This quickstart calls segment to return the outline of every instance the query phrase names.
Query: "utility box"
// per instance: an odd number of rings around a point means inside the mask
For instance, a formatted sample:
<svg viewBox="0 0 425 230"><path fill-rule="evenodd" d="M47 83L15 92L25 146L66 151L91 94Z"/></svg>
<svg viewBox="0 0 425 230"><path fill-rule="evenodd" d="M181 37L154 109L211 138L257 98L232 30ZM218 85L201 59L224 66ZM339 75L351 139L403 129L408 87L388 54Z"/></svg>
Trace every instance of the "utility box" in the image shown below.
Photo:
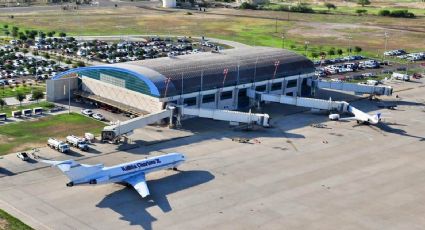
<svg viewBox="0 0 425 230"><path fill-rule="evenodd" d="M35 108L33 108L33 114L36 115L42 115L43 113L43 108L39 107Z"/></svg>
<svg viewBox="0 0 425 230"><path fill-rule="evenodd" d="M12 111L12 117L17 118L17 117L21 117L22 115L22 111L18 110L20 111Z"/></svg>
<svg viewBox="0 0 425 230"><path fill-rule="evenodd" d="M6 121L7 120L7 116L6 113L0 113L0 120L2 120Z"/></svg>
<svg viewBox="0 0 425 230"><path fill-rule="evenodd" d="M22 110L22 115L27 116L32 116L33 112L33 110L31 109L26 109Z"/></svg>

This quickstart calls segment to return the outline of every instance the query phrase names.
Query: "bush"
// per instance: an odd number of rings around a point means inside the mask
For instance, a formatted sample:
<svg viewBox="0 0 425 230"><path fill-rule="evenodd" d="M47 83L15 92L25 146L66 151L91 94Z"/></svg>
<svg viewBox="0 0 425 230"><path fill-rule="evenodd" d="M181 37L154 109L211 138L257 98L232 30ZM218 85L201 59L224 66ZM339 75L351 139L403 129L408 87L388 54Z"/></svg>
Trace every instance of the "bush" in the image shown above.
<svg viewBox="0 0 425 230"><path fill-rule="evenodd" d="M362 51L362 48L358 46L355 46L354 49L355 52L358 53Z"/></svg>
<svg viewBox="0 0 425 230"><path fill-rule="evenodd" d="M363 9L357 9L356 12L358 15L366 14L367 12L367 10Z"/></svg>
<svg viewBox="0 0 425 230"><path fill-rule="evenodd" d="M391 12L388 10L387 10L383 9L385 10L380 10L378 13L379 16L389 16Z"/></svg>
<svg viewBox="0 0 425 230"><path fill-rule="evenodd" d="M337 8L336 5L335 5L331 3L325 3L325 7L329 9L327 10L334 9L335 10Z"/></svg>
<svg viewBox="0 0 425 230"><path fill-rule="evenodd" d="M290 9L290 11L294 12L305 13L314 13L314 11L308 4L302 3L297 4L296 6L292 6Z"/></svg>
<svg viewBox="0 0 425 230"><path fill-rule="evenodd" d="M391 12L389 16L394 17L410 18L414 18L416 16L413 13L409 12L407 11L409 10L395 10L391 11Z"/></svg>
<svg viewBox="0 0 425 230"><path fill-rule="evenodd" d="M256 6L247 2L243 2L239 7L241 9L250 9L255 10L256 8Z"/></svg>

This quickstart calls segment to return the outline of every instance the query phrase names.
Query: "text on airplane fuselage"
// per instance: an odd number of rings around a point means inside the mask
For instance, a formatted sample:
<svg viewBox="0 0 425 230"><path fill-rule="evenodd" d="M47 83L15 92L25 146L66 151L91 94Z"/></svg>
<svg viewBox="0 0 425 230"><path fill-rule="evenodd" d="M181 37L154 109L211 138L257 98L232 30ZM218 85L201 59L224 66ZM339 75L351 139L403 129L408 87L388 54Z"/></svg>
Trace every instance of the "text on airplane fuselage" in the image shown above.
<svg viewBox="0 0 425 230"><path fill-rule="evenodd" d="M144 162L136 163L120 167L124 171L134 170L133 169L141 168L152 165L161 163L162 162L158 159L153 159L155 160L151 160Z"/></svg>

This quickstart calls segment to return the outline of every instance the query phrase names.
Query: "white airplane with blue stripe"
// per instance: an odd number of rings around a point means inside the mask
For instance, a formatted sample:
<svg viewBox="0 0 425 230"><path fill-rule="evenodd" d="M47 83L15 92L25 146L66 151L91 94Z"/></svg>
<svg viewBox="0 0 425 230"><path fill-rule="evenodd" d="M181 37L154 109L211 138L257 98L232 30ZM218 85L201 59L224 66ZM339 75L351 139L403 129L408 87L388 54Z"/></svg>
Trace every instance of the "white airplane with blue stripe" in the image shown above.
<svg viewBox="0 0 425 230"><path fill-rule="evenodd" d="M149 190L146 183L146 174L152 172L165 169L172 169L177 170L177 167L185 161L185 156L180 153L171 153L163 155L121 164L110 167L106 167L102 164L93 165L81 164L73 160L60 161L40 160L43 162L59 168L71 181L65 185L69 187L80 185L91 185L111 183L126 183L134 187L139 194L144 198L150 194Z"/></svg>

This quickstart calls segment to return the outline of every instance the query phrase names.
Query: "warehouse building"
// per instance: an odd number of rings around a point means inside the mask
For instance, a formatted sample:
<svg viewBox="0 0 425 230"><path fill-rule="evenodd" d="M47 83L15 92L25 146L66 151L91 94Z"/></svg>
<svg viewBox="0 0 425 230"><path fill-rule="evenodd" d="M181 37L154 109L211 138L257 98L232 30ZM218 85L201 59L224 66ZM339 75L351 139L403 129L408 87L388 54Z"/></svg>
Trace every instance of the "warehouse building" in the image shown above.
<svg viewBox="0 0 425 230"><path fill-rule="evenodd" d="M52 101L63 100L77 96L111 106L132 113L151 113L161 111L169 103L194 107L234 110L248 106L250 101L247 95L247 89L251 88L257 91L267 92L292 96L309 96L311 92L311 79L314 75L314 66L312 62L303 56L286 50L263 47L241 48L224 50L217 53L203 53L114 64L77 68L62 73L47 82L47 100Z"/></svg>

